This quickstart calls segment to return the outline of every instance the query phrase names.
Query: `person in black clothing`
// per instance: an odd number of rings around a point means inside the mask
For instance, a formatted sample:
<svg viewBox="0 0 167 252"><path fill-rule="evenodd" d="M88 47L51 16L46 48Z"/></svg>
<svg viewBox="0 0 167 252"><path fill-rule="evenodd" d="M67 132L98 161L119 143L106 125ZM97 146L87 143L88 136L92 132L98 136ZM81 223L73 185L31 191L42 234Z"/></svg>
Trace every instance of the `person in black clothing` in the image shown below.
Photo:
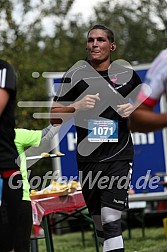
<svg viewBox="0 0 167 252"><path fill-rule="evenodd" d="M19 169L15 161L18 156L15 144L14 145L15 131L14 133L15 121L14 113L16 94L16 77L13 69L9 63L0 59L0 204L0 252L6 252L13 251L15 239L15 232L18 221L18 213L20 206L22 198L22 187L17 188L19 183L22 179Z"/></svg>
<svg viewBox="0 0 167 252"><path fill-rule="evenodd" d="M74 65L73 69L69 70L63 79L61 86L55 97L51 110L51 117L50 122L55 125L58 121L53 115L57 113L70 112L70 107L75 109L74 115L77 134L77 162L83 195L89 211L94 221L99 242L103 244L103 252L115 251L120 252L124 251L124 247L121 226L121 218L122 210L128 207L128 193L133 157L133 146L130 132L127 126L128 118L134 107L127 97L141 82L140 78L134 71L129 69L124 66L111 61L111 52L116 50L116 45L113 32L108 28L102 25L96 25L88 31L87 40L87 58L85 62ZM81 69L79 75L81 80L76 81L76 75L77 69ZM66 121L65 116L62 121Z"/></svg>

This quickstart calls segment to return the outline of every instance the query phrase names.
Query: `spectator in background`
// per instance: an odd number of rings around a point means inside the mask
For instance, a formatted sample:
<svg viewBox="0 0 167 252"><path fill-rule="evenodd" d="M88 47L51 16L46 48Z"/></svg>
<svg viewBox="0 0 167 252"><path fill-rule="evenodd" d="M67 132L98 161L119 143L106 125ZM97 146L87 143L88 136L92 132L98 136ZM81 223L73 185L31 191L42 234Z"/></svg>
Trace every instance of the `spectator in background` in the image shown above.
<svg viewBox="0 0 167 252"><path fill-rule="evenodd" d="M14 114L16 97L16 78L15 73L12 67L7 61L0 60L0 204L1 202L0 211L0 252L6 252L13 251L15 240L16 230L18 223L18 215L22 198L22 186L17 187L18 183L22 179L19 168L15 161L18 156L18 152L14 143L15 134L14 130L15 126L15 118Z"/></svg>
<svg viewBox="0 0 167 252"><path fill-rule="evenodd" d="M161 97L163 94L167 94L167 49L161 51L157 57L156 57L146 75L145 81L144 82L150 86L152 92L150 96L138 107L134 111L131 115L130 118L130 122L129 126L132 131L135 132L135 131L140 132L147 132L154 131L162 129L167 126L167 113L155 113L153 110L155 106L159 101ZM141 89L141 91L138 96L138 100L140 101L145 95L147 98L147 94L145 94L145 90Z"/></svg>
<svg viewBox="0 0 167 252"><path fill-rule="evenodd" d="M22 175L23 189L23 196L20 209L19 212L19 221L17 225L16 232L16 240L15 244L14 249L15 252L29 252L30 250L30 239L32 228L32 209L30 195L30 185L28 181L27 174L27 164L26 160L25 149L32 146L37 147L41 150L43 145L45 146L46 143L50 141L54 137L57 132L59 127L52 127L50 124L48 127L43 129L44 130L30 130L19 128L15 129L15 143L19 154L20 160L20 170Z"/></svg>
<svg viewBox="0 0 167 252"><path fill-rule="evenodd" d="M166 127L167 127L167 113L157 113L153 111L153 110L155 106L160 100L160 99L163 94L167 94L167 49L163 49L157 56L152 63L150 68L147 73L146 76L144 83L146 83L150 87L152 92L151 93L149 97L139 106L138 106L130 116L129 125L130 129L134 132L141 132L145 133L153 131L160 130ZM140 102L146 95L147 98L146 89L141 89L137 98L137 99L136 103ZM167 209L167 205L166 202L159 202L158 201L156 210L163 210Z"/></svg>

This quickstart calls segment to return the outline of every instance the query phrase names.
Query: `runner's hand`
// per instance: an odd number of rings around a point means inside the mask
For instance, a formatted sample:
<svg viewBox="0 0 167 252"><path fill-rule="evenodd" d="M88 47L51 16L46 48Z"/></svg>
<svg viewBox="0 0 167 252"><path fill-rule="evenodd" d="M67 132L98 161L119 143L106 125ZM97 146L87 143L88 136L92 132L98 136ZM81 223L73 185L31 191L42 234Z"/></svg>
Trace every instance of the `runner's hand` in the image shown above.
<svg viewBox="0 0 167 252"><path fill-rule="evenodd" d="M117 112L120 114L122 114L120 115L124 118L130 117L128 116L133 112L134 108L134 106L130 103L125 104L119 105L117 106L118 108Z"/></svg>
<svg viewBox="0 0 167 252"><path fill-rule="evenodd" d="M100 101L99 93L98 93L94 95L87 95L80 100L81 101L76 102L72 105L75 109L76 110L83 110L92 109L94 108L97 101Z"/></svg>

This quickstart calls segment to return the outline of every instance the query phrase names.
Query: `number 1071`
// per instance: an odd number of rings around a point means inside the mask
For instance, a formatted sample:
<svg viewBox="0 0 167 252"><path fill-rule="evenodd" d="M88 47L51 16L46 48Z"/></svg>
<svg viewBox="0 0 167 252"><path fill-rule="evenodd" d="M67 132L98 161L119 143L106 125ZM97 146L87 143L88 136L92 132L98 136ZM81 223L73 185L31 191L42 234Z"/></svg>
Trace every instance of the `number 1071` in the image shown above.
<svg viewBox="0 0 167 252"><path fill-rule="evenodd" d="M114 134L113 133L113 127L96 127L92 128L94 135L100 135L100 136L104 135L105 136Z"/></svg>

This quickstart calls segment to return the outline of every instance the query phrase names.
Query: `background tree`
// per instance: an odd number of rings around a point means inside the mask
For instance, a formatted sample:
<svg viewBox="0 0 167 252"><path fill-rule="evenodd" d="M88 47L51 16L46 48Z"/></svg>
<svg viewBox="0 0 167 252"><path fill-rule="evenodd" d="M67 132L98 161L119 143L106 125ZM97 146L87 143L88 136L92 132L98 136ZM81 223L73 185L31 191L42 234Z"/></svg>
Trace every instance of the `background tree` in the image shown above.
<svg viewBox="0 0 167 252"><path fill-rule="evenodd" d="M23 0L19 1L6 0L1 2L0 7L0 30L1 34L0 43L0 53L2 58L12 63L17 73L18 81L18 101L22 100L29 101L33 100L35 101L48 100L46 89L46 80L42 76L42 72L65 71L76 62L76 56L78 59L83 57L86 52L79 49L84 48L83 43L85 43L84 32L83 33L84 27L77 25L77 16L76 19L76 23L68 21L68 13L72 6L74 0L62 1L64 0L50 1L46 0L32 1ZM18 108L16 115L16 123L18 127L35 128L41 128L48 124L48 121L40 120L35 120L32 116L34 109L24 108ZM39 72L40 77L36 79L32 77L32 72ZM43 109L38 109L37 113L45 110ZM48 27L44 28L47 21Z"/></svg>
<svg viewBox="0 0 167 252"><path fill-rule="evenodd" d="M166 48L167 44L167 16L166 12L167 0L150 0L148 1L144 0L138 1L132 0L120 2L116 0L114 1L107 1L98 5L95 9L95 17L92 22L102 23L110 27L115 33L116 40L117 44L117 50L115 54L115 58L124 58L130 62L137 61L140 63L151 62L158 53L162 49Z"/></svg>
<svg viewBox="0 0 167 252"><path fill-rule="evenodd" d="M85 48L85 41L84 26L78 16L75 17L76 23L68 18L68 14L73 4L74 0L66 0L68 1L58 0L54 1L44 0L33 1L29 0L2 0L0 4L0 31L1 35L0 40L0 53L2 58L10 62L14 67L17 73L18 84L17 101L47 101L48 99L46 88L46 80L42 76L43 72L65 71L79 59L85 56L85 50L80 50L81 48ZM17 107L16 116L16 126L31 129L41 129L45 127L49 124L49 120L37 120L33 118L33 112L48 112L48 108L22 108ZM45 174L46 170L51 167L50 160L43 160L35 164L35 169L32 169L31 175L38 173ZM39 78L33 78L31 74L35 72L39 72Z"/></svg>

